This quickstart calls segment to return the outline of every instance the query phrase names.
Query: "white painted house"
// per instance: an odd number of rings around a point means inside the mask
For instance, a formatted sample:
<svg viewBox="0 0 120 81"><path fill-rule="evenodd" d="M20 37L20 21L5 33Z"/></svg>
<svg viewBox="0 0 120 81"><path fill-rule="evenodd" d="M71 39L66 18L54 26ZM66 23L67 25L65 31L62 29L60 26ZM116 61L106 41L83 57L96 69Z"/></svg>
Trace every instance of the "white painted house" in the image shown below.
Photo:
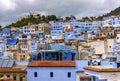
<svg viewBox="0 0 120 81"><path fill-rule="evenodd" d="M76 66L75 61L32 61L28 64L27 73L28 71L27 75L28 79L27 77L27 81L41 81L39 80L46 81L76 81L76 74L75 70Z"/></svg>
<svg viewBox="0 0 120 81"><path fill-rule="evenodd" d="M120 33L118 33L116 37L116 42L119 43L120 43Z"/></svg>
<svg viewBox="0 0 120 81"><path fill-rule="evenodd" d="M35 34L35 26L31 25L32 26L23 26L23 34Z"/></svg>
<svg viewBox="0 0 120 81"><path fill-rule="evenodd" d="M112 16L104 18L103 25L110 24L108 25L113 25L120 24L120 17L118 16Z"/></svg>
<svg viewBox="0 0 120 81"><path fill-rule="evenodd" d="M83 69L85 69L85 74L87 74L91 76L92 76L92 81L119 81L120 79L119 75L120 77L120 73L118 72L120 72L120 68L113 68L110 66L87 66Z"/></svg>
<svg viewBox="0 0 120 81"><path fill-rule="evenodd" d="M117 56L117 63L119 63L120 65L120 34L118 32L114 43L113 49L113 53L114 51Z"/></svg>

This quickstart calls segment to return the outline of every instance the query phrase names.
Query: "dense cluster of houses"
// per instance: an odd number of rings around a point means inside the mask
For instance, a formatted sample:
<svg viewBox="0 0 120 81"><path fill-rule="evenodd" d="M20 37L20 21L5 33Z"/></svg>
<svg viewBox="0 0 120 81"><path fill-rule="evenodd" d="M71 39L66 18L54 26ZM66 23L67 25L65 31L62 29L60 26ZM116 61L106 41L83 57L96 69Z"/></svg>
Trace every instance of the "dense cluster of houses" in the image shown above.
<svg viewBox="0 0 120 81"><path fill-rule="evenodd" d="M120 52L119 54L120 46L120 17L116 16L112 16L104 19L104 21L87 21L83 22L73 19L67 22L68 21L50 21L48 25L48 23L42 23L34 25L30 23L29 22L27 26L20 27L4 28L3 29L0 33L0 79L11 79L14 81L37 81L41 80L46 81L96 81L116 81L120 80L119 76L120 74L120 68L119 70L120 64Z"/></svg>

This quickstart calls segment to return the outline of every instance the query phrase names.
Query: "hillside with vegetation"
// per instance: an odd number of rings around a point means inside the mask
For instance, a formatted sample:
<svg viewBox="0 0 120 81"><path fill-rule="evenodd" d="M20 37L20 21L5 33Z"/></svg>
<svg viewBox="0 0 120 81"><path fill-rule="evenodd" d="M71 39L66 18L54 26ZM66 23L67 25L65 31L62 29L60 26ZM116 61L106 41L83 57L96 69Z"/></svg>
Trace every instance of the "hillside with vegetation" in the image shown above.
<svg viewBox="0 0 120 81"><path fill-rule="evenodd" d="M113 10L109 13L105 14L105 16L113 16L120 15L120 7L116 8L115 10Z"/></svg>
<svg viewBox="0 0 120 81"><path fill-rule="evenodd" d="M102 21L104 17L113 16L115 16L120 15L120 7L117 8L113 10L108 13L104 14L100 16L96 16L98 17L94 16L89 17L85 16L87 17L81 17L83 18L79 21L83 20L81 21Z"/></svg>
<svg viewBox="0 0 120 81"><path fill-rule="evenodd" d="M47 22L48 23L50 21L55 20L56 21L60 19L54 15L50 15L46 16L42 15L42 17L39 13L37 16L38 17L34 17L31 13L30 17L29 15L28 18L24 18L20 20L18 20L18 21L7 26L8 27L13 27L11 26L17 27L21 27L27 25L29 22L33 24L37 24L43 22Z"/></svg>
<svg viewBox="0 0 120 81"><path fill-rule="evenodd" d="M48 21L58 21L62 20L63 22L63 18L59 17L58 17L55 15L46 15L48 16L37 14L38 15L34 17L34 15L30 14L32 15L28 16L28 18L24 18L20 20L18 20L18 21L7 26L8 27L21 27L27 25L29 24L27 23L38 24L43 22L48 23L50 22ZM65 21L68 21L72 19L76 19L75 16L71 16L73 15L65 17Z"/></svg>
<svg viewBox="0 0 120 81"><path fill-rule="evenodd" d="M27 17L29 18L24 18L19 21L18 21L14 23L12 23L6 27L14 27L12 26L17 27L21 27L27 25L30 21L30 23L37 24L43 22L49 23L47 22L52 21L57 21L62 20L64 19L60 17L58 17L55 15L46 15L48 16L37 14L37 17L34 17L32 14ZM120 13L120 7L119 7L114 10L110 11L110 13L103 14L103 15L95 17L97 16L86 17L88 16L84 17L81 17L83 18L78 20L81 21L102 21L104 17L113 16L119 15ZM63 20L67 21L71 20L72 19L76 19L75 16L71 16L73 15L65 17L65 19Z"/></svg>

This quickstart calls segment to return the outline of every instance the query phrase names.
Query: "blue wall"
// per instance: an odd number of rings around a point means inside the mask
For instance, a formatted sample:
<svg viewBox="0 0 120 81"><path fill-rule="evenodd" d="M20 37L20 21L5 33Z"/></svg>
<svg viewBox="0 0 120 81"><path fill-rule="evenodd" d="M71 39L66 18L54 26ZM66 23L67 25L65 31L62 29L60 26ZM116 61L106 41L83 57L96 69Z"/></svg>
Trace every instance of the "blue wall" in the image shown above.
<svg viewBox="0 0 120 81"><path fill-rule="evenodd" d="M51 38L53 36L57 36L59 34L64 34L64 30L62 29L58 29L60 30L51 30L50 33Z"/></svg>
<svg viewBox="0 0 120 81"><path fill-rule="evenodd" d="M27 81L42 81L40 80L45 81L76 81L76 78L75 67L28 67L27 70ZM38 76L39 77L34 77L34 72L37 72ZM53 72L53 77L50 77L50 72ZM68 77L68 72L71 72L71 77Z"/></svg>

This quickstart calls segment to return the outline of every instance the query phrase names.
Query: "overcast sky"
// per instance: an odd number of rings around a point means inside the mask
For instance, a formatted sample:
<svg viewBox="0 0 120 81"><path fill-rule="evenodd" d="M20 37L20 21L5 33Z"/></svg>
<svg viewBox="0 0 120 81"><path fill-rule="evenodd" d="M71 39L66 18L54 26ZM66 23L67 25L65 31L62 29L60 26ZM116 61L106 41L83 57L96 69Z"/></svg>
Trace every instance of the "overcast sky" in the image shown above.
<svg viewBox="0 0 120 81"><path fill-rule="evenodd" d="M0 5L0 24L2 25L6 25L13 22L17 21L18 17L24 14L25 13L36 11L42 12L41 13L46 15L49 14L54 14L58 16L63 16L61 17L72 15L76 16L77 18L81 18L83 16L97 16L102 14L105 13L109 12L114 9L120 6L120 0L1 0Z"/></svg>

